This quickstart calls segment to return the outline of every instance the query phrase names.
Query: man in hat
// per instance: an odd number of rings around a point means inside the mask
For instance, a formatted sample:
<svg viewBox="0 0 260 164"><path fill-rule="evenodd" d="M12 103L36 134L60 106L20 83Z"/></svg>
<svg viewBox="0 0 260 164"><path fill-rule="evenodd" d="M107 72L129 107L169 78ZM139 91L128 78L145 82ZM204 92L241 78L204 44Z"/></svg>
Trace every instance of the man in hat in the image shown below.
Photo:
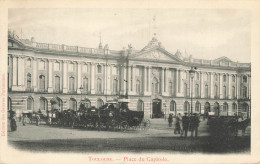
<svg viewBox="0 0 260 164"><path fill-rule="evenodd" d="M200 120L199 119L197 113L195 113L191 116L190 121L190 125L191 137L193 137L193 133L195 130L195 137L197 137L198 133L198 129Z"/></svg>
<svg viewBox="0 0 260 164"><path fill-rule="evenodd" d="M186 115L189 114L185 112L183 117L182 118L182 123L184 134L185 139L187 137L187 133L189 128L190 120L188 116Z"/></svg>

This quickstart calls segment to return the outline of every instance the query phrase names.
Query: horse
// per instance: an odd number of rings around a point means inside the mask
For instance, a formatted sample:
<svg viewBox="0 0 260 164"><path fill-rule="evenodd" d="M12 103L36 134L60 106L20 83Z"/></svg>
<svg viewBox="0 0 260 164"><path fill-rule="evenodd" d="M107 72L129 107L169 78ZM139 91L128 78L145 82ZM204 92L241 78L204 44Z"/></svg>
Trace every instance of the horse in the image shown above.
<svg viewBox="0 0 260 164"><path fill-rule="evenodd" d="M235 121L229 124L231 125L228 126L232 127L232 129L234 130L236 137L238 134L238 130L242 130L242 136L246 135L245 134L245 131L247 127L251 125L251 119L245 119L245 120L238 122L239 121Z"/></svg>

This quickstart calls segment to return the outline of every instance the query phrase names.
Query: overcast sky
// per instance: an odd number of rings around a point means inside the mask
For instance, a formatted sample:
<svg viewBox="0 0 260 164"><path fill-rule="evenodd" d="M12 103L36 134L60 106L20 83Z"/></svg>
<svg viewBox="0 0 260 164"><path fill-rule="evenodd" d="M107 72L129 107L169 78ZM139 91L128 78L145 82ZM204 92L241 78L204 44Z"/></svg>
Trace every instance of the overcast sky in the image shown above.
<svg viewBox="0 0 260 164"><path fill-rule="evenodd" d="M250 47L251 49L251 27L250 12L243 10L238 10L224 9L220 10L208 9L9 9L9 29L15 30L20 37L22 29L22 38L28 38L35 37L37 42L61 44L97 48L99 43L99 32L102 36L102 43L109 45L110 49L119 50L131 43L135 49L140 50L151 40L153 33L157 33L157 38L168 52L175 53L177 49L192 55L194 58L209 59L215 59L224 55L234 61L245 62L251 62Z"/></svg>

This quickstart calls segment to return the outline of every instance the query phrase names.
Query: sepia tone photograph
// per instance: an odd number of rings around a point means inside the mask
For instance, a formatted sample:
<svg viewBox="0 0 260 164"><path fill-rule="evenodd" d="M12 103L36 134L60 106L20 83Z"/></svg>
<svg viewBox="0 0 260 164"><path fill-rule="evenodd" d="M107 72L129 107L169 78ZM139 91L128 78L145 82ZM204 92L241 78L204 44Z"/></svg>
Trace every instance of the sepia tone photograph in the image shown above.
<svg viewBox="0 0 260 164"><path fill-rule="evenodd" d="M245 154L250 155L251 149L251 11L241 9L148 9L125 9L115 8L107 9L85 8L78 9L68 8L47 9L41 8L9 8L8 13L8 47L6 80L7 90L7 144L16 150L24 152L41 153L51 152L58 153L153 153L174 153L189 154L198 153L207 155L230 154ZM125 156L120 158L108 157L88 156L88 162L105 162L109 161L126 162L170 162L169 158L162 156L154 156L133 158Z"/></svg>

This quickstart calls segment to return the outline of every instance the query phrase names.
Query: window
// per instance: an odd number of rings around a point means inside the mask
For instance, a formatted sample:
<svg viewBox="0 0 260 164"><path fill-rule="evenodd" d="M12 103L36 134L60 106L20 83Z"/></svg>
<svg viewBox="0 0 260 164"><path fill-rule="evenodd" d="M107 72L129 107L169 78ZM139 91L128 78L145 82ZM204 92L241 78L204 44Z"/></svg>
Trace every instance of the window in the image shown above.
<svg viewBox="0 0 260 164"><path fill-rule="evenodd" d="M33 111L33 98L32 97L28 97L27 102L27 110Z"/></svg>
<svg viewBox="0 0 260 164"><path fill-rule="evenodd" d="M138 69L136 66L135 72L136 70L135 74L136 72L136 76L140 76L141 75L141 71L139 67Z"/></svg>
<svg viewBox="0 0 260 164"><path fill-rule="evenodd" d="M27 75L27 88L31 88L31 74L29 72Z"/></svg>
<svg viewBox="0 0 260 164"><path fill-rule="evenodd" d="M232 86L232 98L233 100L236 96L236 93L235 86Z"/></svg>
<svg viewBox="0 0 260 164"><path fill-rule="evenodd" d="M99 77L97 80L97 90L100 94L102 91L102 81Z"/></svg>
<svg viewBox="0 0 260 164"><path fill-rule="evenodd" d="M112 72L114 75L118 75L118 71L119 73L118 68L117 66L114 66L112 70Z"/></svg>
<svg viewBox="0 0 260 164"><path fill-rule="evenodd" d="M97 102L97 103L96 107L99 108L104 105L104 103L102 99L98 99Z"/></svg>
<svg viewBox="0 0 260 164"><path fill-rule="evenodd" d="M141 93L140 81L138 79L136 82L136 93L139 94Z"/></svg>
<svg viewBox="0 0 260 164"><path fill-rule="evenodd" d="M186 83L184 83L184 97L188 97L189 95L188 87Z"/></svg>
<svg viewBox="0 0 260 164"><path fill-rule="evenodd" d="M44 75L40 75L39 78L39 86L40 84L39 88L43 90L45 89L45 76Z"/></svg>
<svg viewBox="0 0 260 164"><path fill-rule="evenodd" d="M196 72L196 79L199 80L201 80L198 78L200 78L199 74L200 73Z"/></svg>
<svg viewBox="0 0 260 164"><path fill-rule="evenodd" d="M242 96L243 98L247 98L247 87L245 86L243 87L242 88Z"/></svg>
<svg viewBox="0 0 260 164"><path fill-rule="evenodd" d="M219 75L215 74L215 81L218 81L218 76Z"/></svg>
<svg viewBox="0 0 260 164"><path fill-rule="evenodd" d="M113 81L113 92L116 93L118 92L118 81L119 80L115 79Z"/></svg>
<svg viewBox="0 0 260 164"><path fill-rule="evenodd" d="M74 63L69 63L68 70L71 72L75 71L74 70Z"/></svg>
<svg viewBox="0 0 260 164"><path fill-rule="evenodd" d="M209 96L208 91L209 93L208 89L208 85L206 83L205 88L205 98L208 98Z"/></svg>
<svg viewBox="0 0 260 164"><path fill-rule="evenodd" d="M217 99L218 95L218 86L216 84L214 88L214 93L215 93L214 95Z"/></svg>
<svg viewBox="0 0 260 164"><path fill-rule="evenodd" d="M168 85L169 89L169 94L170 96L173 95L173 86L172 82L169 82L169 87Z"/></svg>
<svg viewBox="0 0 260 164"><path fill-rule="evenodd" d="M236 103L233 103L232 106L232 112L236 113L237 111L237 107Z"/></svg>
<svg viewBox="0 0 260 164"><path fill-rule="evenodd" d="M70 77L69 80L69 91L75 91L75 81L74 77Z"/></svg>
<svg viewBox="0 0 260 164"><path fill-rule="evenodd" d="M247 83L247 76L243 76L243 83Z"/></svg>
<svg viewBox="0 0 260 164"><path fill-rule="evenodd" d="M47 111L48 105L47 99L43 97L41 97L40 100L40 110L43 111Z"/></svg>
<svg viewBox="0 0 260 164"><path fill-rule="evenodd" d="M228 112L228 104L225 102L223 105L223 112Z"/></svg>
<svg viewBox="0 0 260 164"><path fill-rule="evenodd" d="M55 76L55 91L58 92L60 91L60 77L59 76Z"/></svg>
<svg viewBox="0 0 260 164"><path fill-rule="evenodd" d="M101 65L97 65L97 73L102 73L102 66Z"/></svg>
<svg viewBox="0 0 260 164"><path fill-rule="evenodd" d="M195 97L199 97L200 93L199 95L199 85L197 83L195 86Z"/></svg>
<svg viewBox="0 0 260 164"><path fill-rule="evenodd" d="M59 62L55 62L54 65L54 70L56 71L60 71L60 63Z"/></svg>
<svg viewBox="0 0 260 164"><path fill-rule="evenodd" d="M227 98L227 91L226 86L223 86L223 97L224 99Z"/></svg>
<svg viewBox="0 0 260 164"><path fill-rule="evenodd" d="M184 106L184 112L189 112L189 107L190 109L189 105L189 102L185 101Z"/></svg>
<svg viewBox="0 0 260 164"><path fill-rule="evenodd" d="M200 113L201 113L201 104L198 102L196 102L195 107L195 112Z"/></svg>
<svg viewBox="0 0 260 164"><path fill-rule="evenodd" d="M27 59L26 64L27 68L31 68L31 59L29 59L31 58Z"/></svg>
<svg viewBox="0 0 260 164"><path fill-rule="evenodd" d="M232 82L235 82L235 75L232 75Z"/></svg>
<svg viewBox="0 0 260 164"><path fill-rule="evenodd" d="M45 70L45 61L40 61L39 64L39 69L41 70Z"/></svg>
<svg viewBox="0 0 260 164"><path fill-rule="evenodd" d="M144 111L144 102L142 100L138 100L137 105L137 111Z"/></svg>
<svg viewBox="0 0 260 164"><path fill-rule="evenodd" d="M157 78L154 78L152 84L152 92L155 94L159 93L159 84Z"/></svg>
<svg viewBox="0 0 260 164"><path fill-rule="evenodd" d="M88 65L86 64L84 64L82 70L83 68L83 72L88 72Z"/></svg>
<svg viewBox="0 0 260 164"><path fill-rule="evenodd" d="M226 82L226 75L223 75L223 82Z"/></svg>
<svg viewBox="0 0 260 164"><path fill-rule="evenodd" d="M75 99L73 98L72 97L69 101L69 109L76 111L77 109L77 103Z"/></svg>
<svg viewBox="0 0 260 164"><path fill-rule="evenodd" d="M176 110L176 102L172 100L170 104L170 111L171 111L175 112Z"/></svg>
<svg viewBox="0 0 260 164"><path fill-rule="evenodd" d="M85 77L83 79L83 89L86 91L88 91L88 79L89 78Z"/></svg>
<svg viewBox="0 0 260 164"><path fill-rule="evenodd" d="M207 77L207 81L211 80L210 79L210 74L208 72L206 75Z"/></svg>

